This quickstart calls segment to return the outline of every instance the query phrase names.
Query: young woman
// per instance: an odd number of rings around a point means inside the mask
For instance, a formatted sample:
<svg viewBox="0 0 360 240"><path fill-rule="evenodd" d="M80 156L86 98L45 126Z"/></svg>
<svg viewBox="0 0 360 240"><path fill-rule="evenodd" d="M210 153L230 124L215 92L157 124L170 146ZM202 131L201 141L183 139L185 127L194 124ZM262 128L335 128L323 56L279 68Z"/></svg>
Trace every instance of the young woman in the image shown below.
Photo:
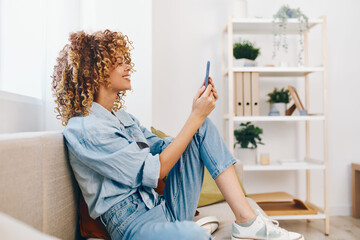
<svg viewBox="0 0 360 240"><path fill-rule="evenodd" d="M70 34L69 43L65 46L57 60L53 76L53 88L58 115L65 127L63 132L69 151L70 162L92 218L100 217L112 239L152 239L160 240L213 239L202 228L192 221L198 202L204 174L204 166L208 169L235 215L231 239L303 239L300 234L289 232L275 225L268 219L260 214L255 214L245 197L239 184L233 165L236 161L227 148L216 128L207 117L215 107L218 94L210 77L208 87L202 86L193 99L192 110L180 133L174 138L160 139L142 126L135 117L123 110L124 97L127 90L131 89L131 75L134 65L131 60L132 43L122 33L107 30L89 34L82 31ZM163 197L154 191L159 179L163 179L167 175Z"/></svg>

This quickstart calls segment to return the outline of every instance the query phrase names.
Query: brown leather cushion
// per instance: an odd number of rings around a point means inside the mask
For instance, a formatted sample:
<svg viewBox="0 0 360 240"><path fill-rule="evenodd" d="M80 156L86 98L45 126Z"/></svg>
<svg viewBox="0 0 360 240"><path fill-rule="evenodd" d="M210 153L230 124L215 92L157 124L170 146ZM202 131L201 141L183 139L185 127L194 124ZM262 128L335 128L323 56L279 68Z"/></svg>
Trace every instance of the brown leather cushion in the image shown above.
<svg viewBox="0 0 360 240"><path fill-rule="evenodd" d="M88 207L81 193L80 195L79 208L79 215L80 232L82 237L87 238L99 238L107 240L111 239L105 227L102 223L100 219L101 218L92 219L89 215Z"/></svg>

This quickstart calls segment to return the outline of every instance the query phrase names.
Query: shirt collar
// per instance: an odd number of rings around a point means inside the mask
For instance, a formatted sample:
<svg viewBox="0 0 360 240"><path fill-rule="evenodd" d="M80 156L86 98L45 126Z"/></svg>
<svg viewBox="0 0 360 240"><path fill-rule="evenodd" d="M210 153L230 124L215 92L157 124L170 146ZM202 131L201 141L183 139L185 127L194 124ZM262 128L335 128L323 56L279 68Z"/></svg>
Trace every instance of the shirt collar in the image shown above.
<svg viewBox="0 0 360 240"><path fill-rule="evenodd" d="M117 120L117 117L116 117L109 111L97 102L93 102L92 104L91 111L95 116L100 118L105 119L112 121Z"/></svg>
<svg viewBox="0 0 360 240"><path fill-rule="evenodd" d="M115 120L120 121L125 126L130 126L134 124L135 123L134 121L128 113L123 110L122 109L116 112L115 111L115 116L109 111L97 102L93 102L92 105L91 110L95 116L100 118L109 120L113 121Z"/></svg>
<svg viewBox="0 0 360 240"><path fill-rule="evenodd" d="M121 121L123 125L127 127L128 126L130 126L134 124L135 123L134 121L128 113L122 109L118 110L120 111L115 112L115 114L120 121Z"/></svg>

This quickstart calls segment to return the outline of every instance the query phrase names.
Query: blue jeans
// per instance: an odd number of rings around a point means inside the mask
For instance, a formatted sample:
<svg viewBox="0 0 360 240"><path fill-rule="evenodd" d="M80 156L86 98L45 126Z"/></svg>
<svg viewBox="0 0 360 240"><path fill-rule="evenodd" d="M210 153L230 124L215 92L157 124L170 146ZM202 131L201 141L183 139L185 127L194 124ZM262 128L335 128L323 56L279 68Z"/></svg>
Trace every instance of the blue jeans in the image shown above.
<svg viewBox="0 0 360 240"><path fill-rule="evenodd" d="M155 207L151 209L147 209L138 192L132 195L113 206L105 213L100 217L113 240L125 239L140 240L166 240L170 239L175 240L208 240L213 238L194 222L192 221L197 207L202 186L204 173L204 164L214 179L222 172L236 162L213 123L207 118L197 132L178 161L169 173L167 178L163 197L159 196L158 201Z"/></svg>

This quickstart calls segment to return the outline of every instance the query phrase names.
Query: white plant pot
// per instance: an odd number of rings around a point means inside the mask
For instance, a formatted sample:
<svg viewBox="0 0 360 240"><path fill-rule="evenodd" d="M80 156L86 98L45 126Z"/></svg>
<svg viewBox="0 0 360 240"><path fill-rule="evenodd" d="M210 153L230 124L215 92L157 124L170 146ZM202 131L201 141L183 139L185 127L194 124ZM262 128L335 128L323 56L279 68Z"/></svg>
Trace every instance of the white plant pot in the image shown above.
<svg viewBox="0 0 360 240"><path fill-rule="evenodd" d="M233 0L233 14L235 18L247 18L248 16L248 11L247 0Z"/></svg>
<svg viewBox="0 0 360 240"><path fill-rule="evenodd" d="M236 145L235 150L235 157L243 163L243 164L248 165L253 165L257 164L257 149L244 148L240 148L240 146Z"/></svg>
<svg viewBox="0 0 360 240"><path fill-rule="evenodd" d="M280 116L284 116L286 115L287 105L286 103L274 103L270 104L270 109L273 109L273 107L277 109L278 111Z"/></svg>
<svg viewBox="0 0 360 240"><path fill-rule="evenodd" d="M253 67L257 66L257 62L256 61L244 58L240 58L242 59L234 59L234 66L239 67Z"/></svg>

